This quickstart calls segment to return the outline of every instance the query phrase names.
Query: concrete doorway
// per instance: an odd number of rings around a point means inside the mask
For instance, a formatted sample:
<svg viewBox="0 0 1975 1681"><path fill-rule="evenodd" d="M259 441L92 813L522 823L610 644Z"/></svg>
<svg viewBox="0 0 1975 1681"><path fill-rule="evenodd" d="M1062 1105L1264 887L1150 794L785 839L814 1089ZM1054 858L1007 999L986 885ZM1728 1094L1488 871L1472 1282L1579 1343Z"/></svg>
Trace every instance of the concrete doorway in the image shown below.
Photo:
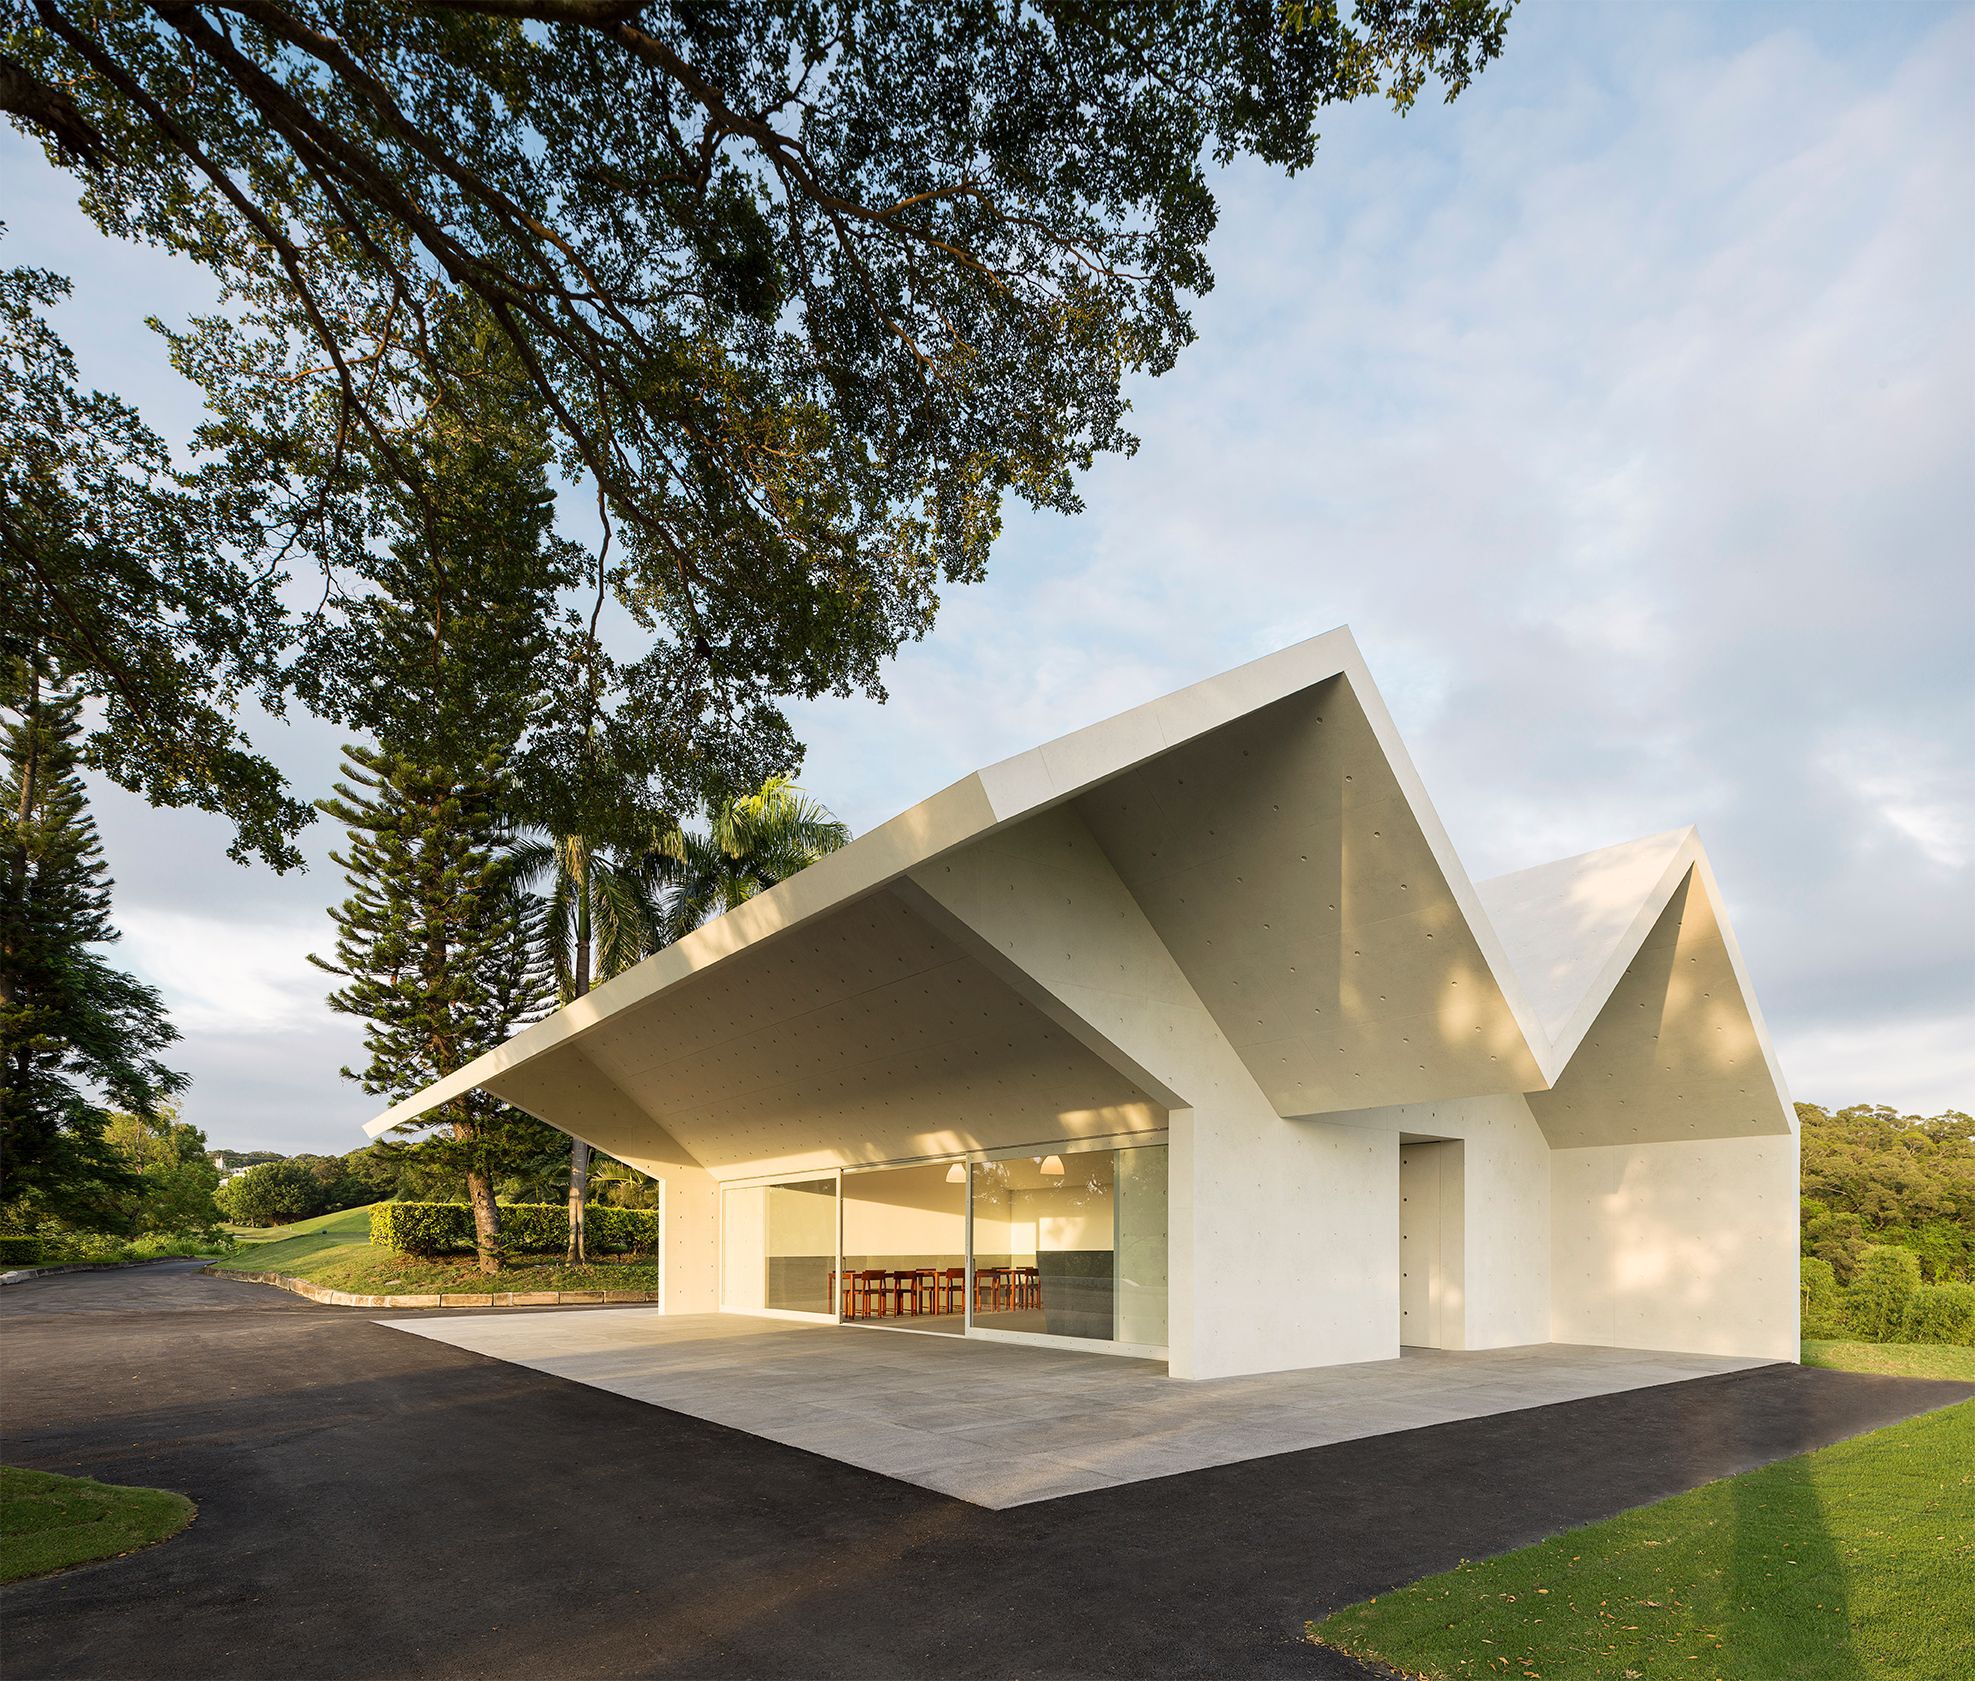
<svg viewBox="0 0 1975 1681"><path fill-rule="evenodd" d="M1400 1151L1400 1342L1403 1347L1460 1350L1466 1346L1463 1277L1464 1255L1464 1152L1460 1140L1402 1140Z"/></svg>

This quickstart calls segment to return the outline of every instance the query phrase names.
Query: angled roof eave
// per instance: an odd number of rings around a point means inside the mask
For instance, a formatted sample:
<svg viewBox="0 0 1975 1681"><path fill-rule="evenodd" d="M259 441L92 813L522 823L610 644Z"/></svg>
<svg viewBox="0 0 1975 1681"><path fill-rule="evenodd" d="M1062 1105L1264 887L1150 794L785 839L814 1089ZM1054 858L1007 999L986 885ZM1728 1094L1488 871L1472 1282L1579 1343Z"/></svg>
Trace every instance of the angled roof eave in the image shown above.
<svg viewBox="0 0 1975 1681"><path fill-rule="evenodd" d="M1073 732L972 773L686 936L366 1123L365 1132L376 1138L526 1062L548 1055L741 949L778 938L952 850L1071 798L1189 740L1335 676L1345 676L1365 704L1387 754L1397 750L1401 782L1471 921L1481 909L1404 752L1348 628L1339 627Z"/></svg>

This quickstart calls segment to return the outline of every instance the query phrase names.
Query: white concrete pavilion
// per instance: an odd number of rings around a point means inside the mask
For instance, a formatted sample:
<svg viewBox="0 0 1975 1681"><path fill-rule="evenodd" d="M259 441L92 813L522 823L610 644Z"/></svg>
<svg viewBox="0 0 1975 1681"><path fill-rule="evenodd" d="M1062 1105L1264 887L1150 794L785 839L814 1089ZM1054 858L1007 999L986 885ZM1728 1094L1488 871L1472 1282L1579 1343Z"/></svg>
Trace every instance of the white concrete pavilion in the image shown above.
<svg viewBox="0 0 1975 1681"><path fill-rule="evenodd" d="M1475 884L1457 859L1348 631L1334 631L972 774L372 1121L379 1134L478 1086L664 1181L664 1310L778 1316L1164 1359L1172 1377L1211 1378L1393 1359L1403 1345L1453 1351L1554 1343L1781 1361L1797 1358L1797 1140L1792 1110L1704 851L1688 828Z"/></svg>

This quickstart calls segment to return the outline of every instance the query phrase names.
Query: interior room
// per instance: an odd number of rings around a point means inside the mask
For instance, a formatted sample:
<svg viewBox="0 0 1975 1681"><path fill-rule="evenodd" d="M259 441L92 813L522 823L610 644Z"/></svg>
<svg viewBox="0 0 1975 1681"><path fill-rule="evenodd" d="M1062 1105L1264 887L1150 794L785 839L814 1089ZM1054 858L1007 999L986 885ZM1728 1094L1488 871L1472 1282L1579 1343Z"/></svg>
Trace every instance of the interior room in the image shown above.
<svg viewBox="0 0 1975 1681"><path fill-rule="evenodd" d="M1167 1254L1167 1148L1162 1142L1119 1149L1074 1149L1066 1143L1035 1153L931 1161L724 1189L722 1306L728 1310L834 1318L847 1325L930 1333L1106 1345L1134 1353L1162 1352L1166 1338Z"/></svg>

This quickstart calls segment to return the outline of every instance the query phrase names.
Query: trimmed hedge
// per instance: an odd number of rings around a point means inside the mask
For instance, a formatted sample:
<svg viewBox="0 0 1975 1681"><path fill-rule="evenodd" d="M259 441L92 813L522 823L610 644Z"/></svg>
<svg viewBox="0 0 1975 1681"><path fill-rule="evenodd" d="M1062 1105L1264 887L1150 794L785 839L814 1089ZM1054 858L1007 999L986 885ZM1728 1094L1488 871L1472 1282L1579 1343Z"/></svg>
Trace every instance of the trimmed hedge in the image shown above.
<svg viewBox="0 0 1975 1681"><path fill-rule="evenodd" d="M43 1245L40 1238L32 1235L0 1234L0 1269L32 1266L40 1263L43 1257Z"/></svg>
<svg viewBox="0 0 1975 1681"><path fill-rule="evenodd" d="M371 1214L370 1243L417 1257L474 1250L472 1210L467 1204L404 1202L379 1203ZM561 1205L502 1204L499 1211L502 1250L511 1253L566 1253L568 1241L567 1208ZM627 1209L591 1204L585 1213L586 1250L595 1253L643 1252L657 1248L661 1218L656 1211Z"/></svg>

